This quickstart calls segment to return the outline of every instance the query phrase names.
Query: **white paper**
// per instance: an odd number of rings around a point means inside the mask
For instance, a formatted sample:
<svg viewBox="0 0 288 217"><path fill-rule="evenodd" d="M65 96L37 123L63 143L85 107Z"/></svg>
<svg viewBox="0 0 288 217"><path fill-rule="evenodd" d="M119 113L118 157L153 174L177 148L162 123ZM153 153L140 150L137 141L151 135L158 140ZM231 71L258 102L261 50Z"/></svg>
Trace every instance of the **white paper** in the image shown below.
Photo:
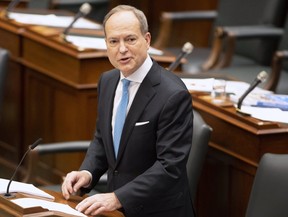
<svg viewBox="0 0 288 217"><path fill-rule="evenodd" d="M81 216L86 217L86 215L74 209L68 205L54 202L47 201L39 199L29 198L19 198L21 199L17 199L11 200L11 201L24 208L28 208L38 206L45 208L51 211L58 211L64 213L65 213L76 216Z"/></svg>
<svg viewBox="0 0 288 217"><path fill-rule="evenodd" d="M244 112L249 114L253 117L265 121L270 121L284 123L288 123L288 111L283 111L277 108L269 108L257 107L255 106L261 95L269 94L273 94L273 92L257 87L251 92L247 95L242 104L241 109ZM182 80L185 84L188 90L206 92L211 92L213 84L215 78L193 79L195 78L182 78ZM230 93L230 100L236 105L239 99L250 86L250 84L245 82L239 81L226 81L226 93Z"/></svg>
<svg viewBox="0 0 288 217"><path fill-rule="evenodd" d="M106 44L104 38L96 37L78 36L67 35L66 38L66 40L70 42L81 49L94 49L105 50L107 49Z"/></svg>
<svg viewBox="0 0 288 217"><path fill-rule="evenodd" d="M9 12L9 18L14 20L20 23L32 25L38 25L65 28L69 26L72 22L74 18L73 16L57 16L54 14L43 15L37 14L27 14L23 13ZM102 25L96 23L84 18L80 18L73 24L73 28L94 29L102 29Z"/></svg>
<svg viewBox="0 0 288 217"><path fill-rule="evenodd" d="M207 92L211 92L215 78L205 78L201 79L187 78L182 78L182 80L185 84L188 90L197 91ZM240 97L244 94L245 91L249 88L250 84L245 82L239 81L231 81L227 80L226 83L226 93L229 93L230 95L231 100L236 103ZM246 98L243 103L243 104L247 104L251 105L252 103L251 101L255 102L255 95L272 93L273 92L257 87L246 97Z"/></svg>
<svg viewBox="0 0 288 217"><path fill-rule="evenodd" d="M80 49L94 49L103 50L107 50L107 48L105 40L103 37L95 37L83 36L67 35L66 38L66 40L78 47ZM150 54L157 55L163 55L163 51L160 50L152 47L150 47L148 51Z"/></svg>
<svg viewBox="0 0 288 217"><path fill-rule="evenodd" d="M270 121L284 123L288 123L288 113L287 111L283 111L277 108L264 108L249 106L241 106L241 111L242 111L249 114L253 117L264 121Z"/></svg>
<svg viewBox="0 0 288 217"><path fill-rule="evenodd" d="M193 91L210 92L212 91L212 87L214 80L214 78L196 79L186 78L182 78L182 80L185 84L188 90Z"/></svg>
<svg viewBox="0 0 288 217"><path fill-rule="evenodd" d="M13 180L10 186L9 191L9 192L14 193L20 192L18 193L24 193L37 196L46 198L51 199L55 199L53 196L36 187L32 184L28 184L20 182L14 181ZM6 193L9 180L0 178L0 194L2 194Z"/></svg>
<svg viewBox="0 0 288 217"><path fill-rule="evenodd" d="M153 55L163 55L163 51L152 47L150 47L148 51L148 53L152 54Z"/></svg>

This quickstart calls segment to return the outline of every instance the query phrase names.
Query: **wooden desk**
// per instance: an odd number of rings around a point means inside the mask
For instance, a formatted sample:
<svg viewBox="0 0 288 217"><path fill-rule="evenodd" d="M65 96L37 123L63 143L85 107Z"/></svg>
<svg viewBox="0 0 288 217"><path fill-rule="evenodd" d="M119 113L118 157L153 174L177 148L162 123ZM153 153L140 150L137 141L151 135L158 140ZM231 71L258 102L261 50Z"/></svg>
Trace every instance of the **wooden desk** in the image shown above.
<svg viewBox="0 0 288 217"><path fill-rule="evenodd" d="M6 199L3 195L0 195L0 216L3 217L20 217L24 216L20 209L18 209L18 206L8 201L12 199L25 198L30 197L28 198L33 198L35 197L19 193L16 193L15 197L10 199ZM45 190L46 192L55 197L55 199L53 202L61 203L62 204L66 204L73 208L75 208L78 203L84 198L80 197L75 197L72 199L68 200L68 201L64 199L61 193L49 190ZM32 214L25 214L25 216L29 217L30 216L53 217L62 217L66 216L66 217L70 216L70 215L53 211L44 211L41 207L40 209L36 208L31 212L28 212ZM100 215L97 216L99 217L124 217L123 213L122 213L118 211L114 211L112 212L106 212ZM33 214L34 213L32 212L37 213L38 214ZM34 205L37 206L37 204Z"/></svg>
<svg viewBox="0 0 288 217"><path fill-rule="evenodd" d="M197 109L204 119L213 129L207 157L200 182L196 203L197 211L199 217L244 217L255 173L257 169L258 163L262 155L267 152L276 153L288 153L288 125L264 121L241 115L236 112L234 107L220 107L211 103L210 97L193 94L193 107Z"/></svg>

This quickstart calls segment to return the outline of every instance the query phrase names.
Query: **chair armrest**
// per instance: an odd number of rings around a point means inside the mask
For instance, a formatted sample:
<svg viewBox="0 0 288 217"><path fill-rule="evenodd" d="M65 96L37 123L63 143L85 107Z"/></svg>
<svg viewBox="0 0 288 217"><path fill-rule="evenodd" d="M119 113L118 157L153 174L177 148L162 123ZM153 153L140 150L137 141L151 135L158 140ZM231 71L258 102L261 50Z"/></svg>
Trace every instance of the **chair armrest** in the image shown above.
<svg viewBox="0 0 288 217"><path fill-rule="evenodd" d="M281 73L283 60L288 60L288 50L279 50L277 51L276 51L273 57L270 76L269 75L269 80L266 84L264 88L273 91L275 91L279 81Z"/></svg>
<svg viewBox="0 0 288 217"><path fill-rule="evenodd" d="M55 153L65 153L82 152L86 152L90 144L90 141L72 141L70 142L65 142L46 144L41 144L36 147L33 151L38 153L38 155L50 154Z"/></svg>
<svg viewBox="0 0 288 217"><path fill-rule="evenodd" d="M216 40L220 38L222 38L222 49L225 47L224 51L222 50L221 59L218 62L216 68L221 68L229 66L231 64L233 56L235 52L236 40L239 39L239 40L244 39L269 39L269 38L273 40L278 39L280 39L284 32L284 29L271 26L258 25L260 26L220 26L215 29L215 35L214 40Z"/></svg>
<svg viewBox="0 0 288 217"><path fill-rule="evenodd" d="M212 20L216 18L218 14L217 15L217 11L212 10L209 10L205 11L190 11L172 12L162 12L161 17L161 19L171 20L175 21L179 21L198 20Z"/></svg>
<svg viewBox="0 0 288 217"><path fill-rule="evenodd" d="M160 18L160 23L159 34L157 38L153 44L153 47L160 49L164 49L167 45L171 34L171 30L173 29L173 23L180 22L188 21L203 20L214 20L217 16L217 11L211 11L191 11L171 12L162 12Z"/></svg>
<svg viewBox="0 0 288 217"><path fill-rule="evenodd" d="M36 174L37 164L38 160L41 155L53 154L64 153L70 153L81 152L85 153L90 145L90 141L70 141L68 142L52 143L42 144L38 145L35 149L31 150L28 156L28 160L27 171L26 175L23 179L22 181L28 183L36 183Z"/></svg>
<svg viewBox="0 0 288 217"><path fill-rule="evenodd" d="M250 38L268 38L273 37L279 38L283 35L284 31L282 28L280 28L269 26L224 26L222 27L217 27L216 30L220 36L221 34L225 37L231 37L243 39Z"/></svg>
<svg viewBox="0 0 288 217"><path fill-rule="evenodd" d="M288 50L282 50L280 51L281 50L277 51L275 55L280 59L285 60L287 60L288 58Z"/></svg>

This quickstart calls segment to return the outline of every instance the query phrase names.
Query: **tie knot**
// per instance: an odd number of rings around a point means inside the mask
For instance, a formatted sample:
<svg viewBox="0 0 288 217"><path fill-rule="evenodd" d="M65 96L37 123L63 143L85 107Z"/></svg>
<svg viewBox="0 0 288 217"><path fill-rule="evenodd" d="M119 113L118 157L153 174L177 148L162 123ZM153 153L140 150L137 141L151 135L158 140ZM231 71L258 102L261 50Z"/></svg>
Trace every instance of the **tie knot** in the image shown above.
<svg viewBox="0 0 288 217"><path fill-rule="evenodd" d="M123 85L123 89L127 89L130 83L130 80L124 79L121 80Z"/></svg>

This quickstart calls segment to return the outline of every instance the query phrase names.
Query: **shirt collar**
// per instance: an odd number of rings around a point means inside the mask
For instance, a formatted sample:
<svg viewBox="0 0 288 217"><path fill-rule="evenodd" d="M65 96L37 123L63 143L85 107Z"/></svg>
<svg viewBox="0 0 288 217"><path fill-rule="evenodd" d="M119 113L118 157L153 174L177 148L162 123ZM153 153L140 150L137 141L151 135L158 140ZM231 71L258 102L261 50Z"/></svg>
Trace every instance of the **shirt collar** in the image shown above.
<svg viewBox="0 0 288 217"><path fill-rule="evenodd" d="M147 57L144 62L136 71L126 78L127 79L133 82L142 83L146 75L147 75L153 64L152 60L148 54ZM121 71L120 75L120 79L121 81L124 77Z"/></svg>

